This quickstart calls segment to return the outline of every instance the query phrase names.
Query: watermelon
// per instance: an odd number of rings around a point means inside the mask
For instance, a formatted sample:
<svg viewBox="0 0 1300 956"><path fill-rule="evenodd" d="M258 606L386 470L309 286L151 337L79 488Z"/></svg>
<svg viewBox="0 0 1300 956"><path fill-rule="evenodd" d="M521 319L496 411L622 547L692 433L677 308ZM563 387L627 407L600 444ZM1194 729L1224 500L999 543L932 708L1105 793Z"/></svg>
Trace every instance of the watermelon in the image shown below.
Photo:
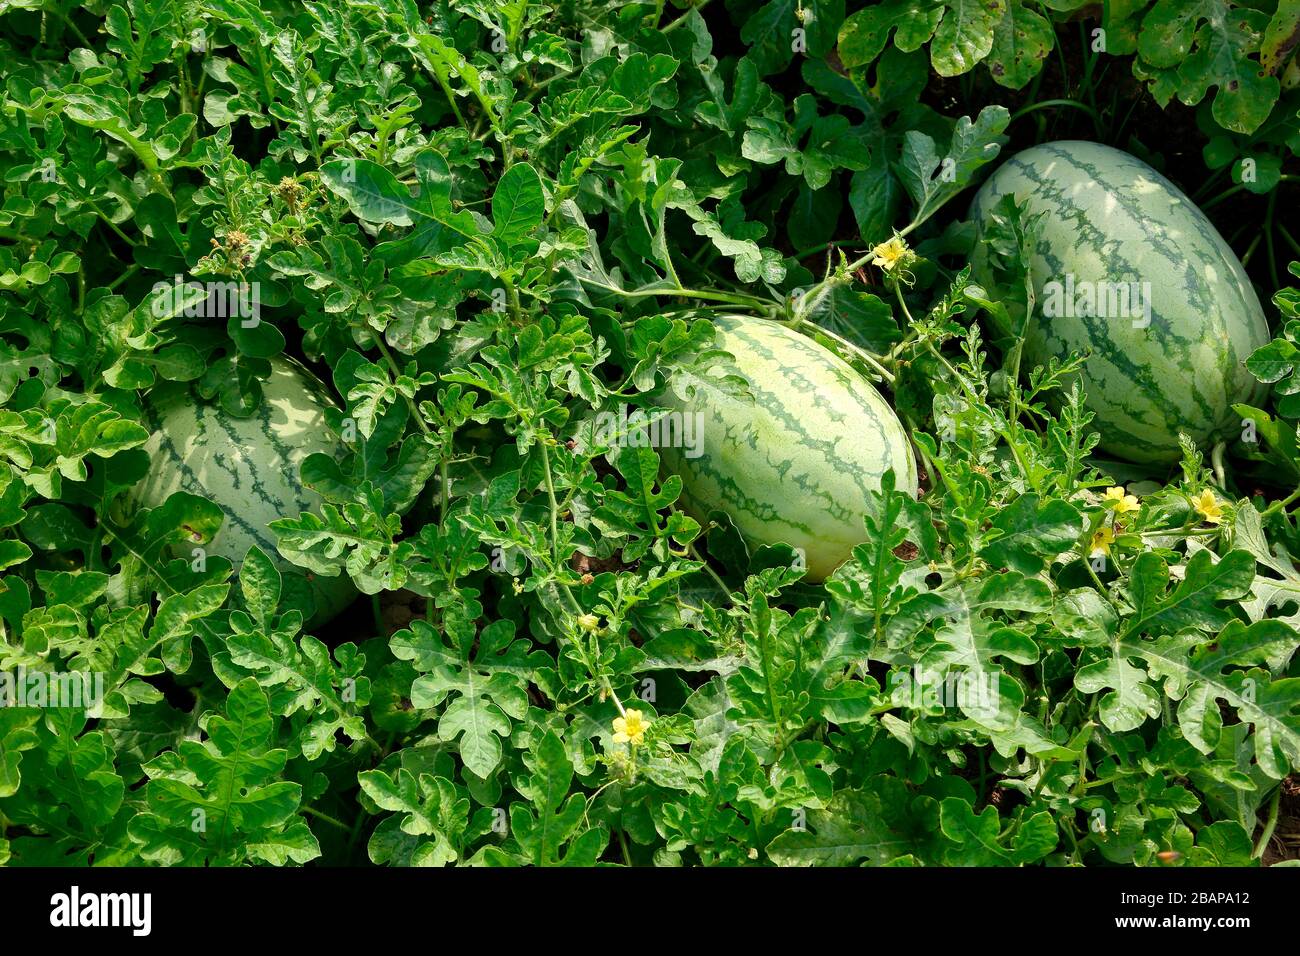
<svg viewBox="0 0 1300 956"><path fill-rule="evenodd" d="M230 415L219 404L201 401L188 386L163 385L151 392L146 410L154 433L146 447L151 457L151 468L133 494L136 505L151 508L162 505L172 493L182 491L209 498L226 513L222 526L206 550L229 559L238 567L251 545L257 545L283 572L286 590L310 590L316 611L309 623L319 625L334 616L357 595L347 575L331 578L315 575L308 586L304 572L280 557L269 522L315 508L321 498L302 484L299 469L308 455L318 452L338 458L344 447L324 419L324 408L334 403L326 386L298 363L283 357L272 358L270 377L262 383L262 401L253 415L244 419Z"/></svg>
<svg viewBox="0 0 1300 956"><path fill-rule="evenodd" d="M1105 145L1082 141L1060 141L1037 146L1013 156L980 188L969 213L981 232L988 227L993 205L1011 193L1030 215L1043 213L1029 270L1037 298L1023 346L1027 368L1077 352L1091 353L1081 374L1102 451L1136 463L1167 463L1179 458L1178 432L1185 432L1202 447L1239 432L1241 423L1231 406L1239 402L1258 404L1264 391L1242 363L1270 338L1262 307L1238 258L1204 214L1167 179L1137 158ZM973 260L975 275L987 281L986 249L978 243Z"/></svg>
<svg viewBox="0 0 1300 956"><path fill-rule="evenodd" d="M655 401L697 424L699 442L660 449L665 469L683 478L682 507L702 522L715 510L725 513L750 545L788 544L802 551L809 581L822 581L867 537L864 524L870 491L877 490L886 471L893 468L898 489L916 496L917 468L905 430L890 406L865 378L825 347L778 323L751 317L723 316L716 320L718 346L733 354L751 389L752 401L701 384L688 401L666 389Z"/></svg>

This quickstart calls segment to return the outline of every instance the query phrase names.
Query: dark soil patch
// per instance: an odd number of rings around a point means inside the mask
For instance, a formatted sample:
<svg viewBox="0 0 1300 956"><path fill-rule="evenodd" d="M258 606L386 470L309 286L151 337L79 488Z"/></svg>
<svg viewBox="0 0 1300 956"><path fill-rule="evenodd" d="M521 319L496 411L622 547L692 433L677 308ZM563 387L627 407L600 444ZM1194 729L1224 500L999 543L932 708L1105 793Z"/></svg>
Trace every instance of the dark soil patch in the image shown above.
<svg viewBox="0 0 1300 956"><path fill-rule="evenodd" d="M1284 780L1277 826L1263 856L1263 865L1270 866L1285 861L1300 860L1300 776L1293 775Z"/></svg>

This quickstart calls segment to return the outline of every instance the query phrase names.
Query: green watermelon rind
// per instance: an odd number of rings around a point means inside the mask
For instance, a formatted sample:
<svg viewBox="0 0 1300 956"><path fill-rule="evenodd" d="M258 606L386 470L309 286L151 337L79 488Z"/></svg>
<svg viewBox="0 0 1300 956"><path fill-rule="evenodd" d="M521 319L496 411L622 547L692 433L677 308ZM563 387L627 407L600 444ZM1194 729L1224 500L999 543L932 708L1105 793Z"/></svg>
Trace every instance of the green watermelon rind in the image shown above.
<svg viewBox="0 0 1300 956"><path fill-rule="evenodd" d="M843 360L809 338L768 320L735 315L716 318L717 346L733 354L750 385L752 404L703 385L689 402L665 391L655 402L681 413L702 413L702 455L691 459L684 448L660 448L665 470L683 477L682 508L703 522L713 509L727 514L750 545L788 544L803 551L810 581L821 581L849 556L853 546L866 540L865 520L870 492L878 490L885 471L894 468L897 488L914 496L917 491L917 468L909 440L894 411L870 383Z"/></svg>
<svg viewBox="0 0 1300 956"><path fill-rule="evenodd" d="M1038 302L1023 352L1028 367L1086 350L1092 352L1084 370L1084 384L1103 451L1138 463L1168 463L1180 457L1178 434L1184 431L1201 446L1229 437L1242 427L1232 405L1260 402L1266 391L1245 368L1245 358L1269 341L1268 320L1240 261L1203 212L1161 174L1128 153L1088 141L1060 141L1032 147L1010 158L982 185L969 212L978 229L985 228L987 212L1003 196L1012 192L1030 215L1046 213L1030 267ZM1153 308L1150 328L1138 330L1124 318L1046 317L1042 314L1044 285L1069 273L1079 281L1150 281ZM977 248L975 259L978 278L982 261Z"/></svg>
<svg viewBox="0 0 1300 956"><path fill-rule="evenodd" d="M176 490L208 498L220 507L225 515L222 528L208 545L209 552L228 558L238 570L250 544L256 544L287 578L286 587L292 588L295 577L308 581L307 572L280 556L269 521L317 509L321 498L301 483L300 462L313 452L340 455L342 447L325 422L323 411L332 401L329 391L308 369L285 355L271 359L272 372L257 410L247 418L234 417L217 402L206 402L195 395L192 386L169 385L155 390L144 405L152 436L145 447L152 459L150 471L133 492L132 499L137 507L157 508ZM358 592L347 574L332 577L311 574L309 585L317 609L309 624L322 625L354 600ZM285 441L272 419L275 404L287 401L308 420L312 439L297 444ZM218 481L211 473L197 474L195 466L202 467L193 452L217 442L225 446L206 461L225 474L227 481ZM271 475L291 493L283 496L266 482ZM198 436L198 441L184 453L190 436Z"/></svg>

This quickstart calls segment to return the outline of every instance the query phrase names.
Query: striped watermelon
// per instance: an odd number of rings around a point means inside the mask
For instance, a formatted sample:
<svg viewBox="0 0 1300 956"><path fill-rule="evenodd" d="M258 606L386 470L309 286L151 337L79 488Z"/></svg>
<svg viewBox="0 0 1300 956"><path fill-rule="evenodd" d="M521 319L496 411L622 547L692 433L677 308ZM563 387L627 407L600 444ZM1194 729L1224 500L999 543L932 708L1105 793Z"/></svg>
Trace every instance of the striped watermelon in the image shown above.
<svg viewBox="0 0 1300 956"><path fill-rule="evenodd" d="M230 559L237 567L254 543L274 561L285 576L285 589L297 586L305 572L280 558L269 522L282 517L293 517L316 506L320 497L300 483L300 466L312 452L339 456L343 448L325 421L322 410L333 402L327 387L299 364L283 357L275 357L269 379L263 382L262 404L250 418L234 418L217 404L200 401L188 387L164 385L151 392L148 408L153 435L146 447L152 459L151 469L134 493L138 506L156 508L177 490L208 497L225 511L225 521L207 550ZM348 576L330 578L315 576L310 586L317 610L310 623L319 624L334 616L357 595Z"/></svg>
<svg viewBox="0 0 1300 956"><path fill-rule="evenodd" d="M1183 430L1203 446L1237 432L1241 424L1230 408L1236 402L1258 403L1263 391L1242 362L1270 338L1262 307L1238 258L1207 218L1181 191L1148 165L1121 151L1092 142L1062 141L1033 147L1011 158L982 186L971 207L971 218L984 229L992 205L1009 192L1033 214L1044 213L1030 269L1038 301L1023 352L1030 366L1074 352L1092 352L1082 375L1102 450L1133 462L1171 462L1179 456L1178 433ZM1150 316L1116 315L1116 299L1107 297L1108 310L1097 307L1105 290L1120 291L1131 282L1148 284ZM978 245L974 260L976 276L985 270L984 246ZM1097 295L1090 315L1085 298L1090 290ZM1059 292L1072 281L1072 292Z"/></svg>
<svg viewBox="0 0 1300 956"><path fill-rule="evenodd" d="M786 543L804 551L809 580L821 581L848 557L852 548L866 539L864 524L868 491L877 489L885 471L894 468L897 488L916 495L917 471L909 441L895 413L872 385L840 358L807 337L769 320L729 316L716 319L718 346L735 355L739 369L749 382L754 400L747 401L701 386L689 402L665 393L656 402L676 412L699 415L701 455L690 457L686 447L662 447L663 466L684 479L683 508L703 522L713 508L728 514L749 544Z"/></svg>

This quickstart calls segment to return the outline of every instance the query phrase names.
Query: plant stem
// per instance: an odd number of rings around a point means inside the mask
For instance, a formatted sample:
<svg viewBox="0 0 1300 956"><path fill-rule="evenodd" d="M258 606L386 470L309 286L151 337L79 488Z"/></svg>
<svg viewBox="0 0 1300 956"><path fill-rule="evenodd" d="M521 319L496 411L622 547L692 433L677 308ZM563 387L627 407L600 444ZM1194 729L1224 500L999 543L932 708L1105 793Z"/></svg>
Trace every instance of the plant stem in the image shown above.
<svg viewBox="0 0 1300 956"><path fill-rule="evenodd" d="M1277 266L1275 244L1273 234L1273 227L1278 191L1276 187L1269 195L1266 217L1263 232L1267 257L1267 265L1273 289L1279 289L1281 284Z"/></svg>
<svg viewBox="0 0 1300 956"><path fill-rule="evenodd" d="M875 355L822 326L816 326L817 334L823 335L832 340L839 346L868 365L892 387L896 377L878 359ZM792 330L796 330L798 326L793 319L782 323Z"/></svg>
<svg viewBox="0 0 1300 956"><path fill-rule="evenodd" d="M79 28L70 18L56 3L53 7L42 7L43 12L53 13L57 17L73 32L84 47L93 49L94 45L90 42Z"/></svg>
<svg viewBox="0 0 1300 956"><path fill-rule="evenodd" d="M1243 267L1247 266L1263 237L1262 233L1257 233L1250 243L1245 251L1241 256L1241 260Z"/></svg>
<svg viewBox="0 0 1300 956"><path fill-rule="evenodd" d="M440 463L440 509L439 526L444 528L449 509L449 486L448 461L445 456Z"/></svg>
<svg viewBox="0 0 1300 956"><path fill-rule="evenodd" d="M544 438L540 443L545 484L549 502L550 520L550 529L552 545L552 556L557 569L560 563L558 533L558 506L556 498L548 448Z"/></svg>
<svg viewBox="0 0 1300 956"><path fill-rule="evenodd" d="M377 332L372 332L371 339L395 377L403 374L389 350L382 340L382 335ZM431 430L420 413L413 397L405 398L412 418L418 427L426 436L431 435Z"/></svg>
<svg viewBox="0 0 1300 956"><path fill-rule="evenodd" d="M1232 164L1230 163L1221 167L1213 172L1192 195L1193 202L1199 202L1200 198L1226 173L1231 169Z"/></svg>
<svg viewBox="0 0 1300 956"><path fill-rule="evenodd" d="M1224 442L1218 442L1214 446L1211 452L1211 464L1220 488L1226 488L1226 472L1224 460L1226 446Z"/></svg>
<svg viewBox="0 0 1300 956"><path fill-rule="evenodd" d="M312 807L308 806L302 808L302 812L331 825L345 832L351 832L352 827L335 818Z"/></svg>
<svg viewBox="0 0 1300 956"><path fill-rule="evenodd" d="M1281 222L1276 223L1276 228L1290 247L1294 250L1295 254L1300 255L1300 245Z"/></svg>
<svg viewBox="0 0 1300 956"><path fill-rule="evenodd" d="M1115 609L1114 603L1110 596L1108 591L1103 583L1097 575L1090 559L1091 555L1085 554L1083 563L1100 596Z"/></svg>
<svg viewBox="0 0 1300 956"><path fill-rule="evenodd" d="M523 315L520 297L519 293L513 281L503 275L502 280L507 291L512 318L521 326L523 322Z"/></svg>
<svg viewBox="0 0 1300 956"><path fill-rule="evenodd" d="M94 201L88 198L83 198L83 202L92 209L105 224L124 242L131 248L135 248L138 244L124 233L118 225L108 218L108 217L98 206Z"/></svg>
<svg viewBox="0 0 1300 956"><path fill-rule="evenodd" d="M617 831L625 865L629 867L633 866L629 847L625 833L621 824Z"/></svg>
<svg viewBox="0 0 1300 956"><path fill-rule="evenodd" d="M693 12L697 12L705 8L712 0L701 0L699 2L665 26L658 32L663 33L671 32L683 23L689 16Z"/></svg>
<svg viewBox="0 0 1300 956"><path fill-rule="evenodd" d="M105 288L110 292L122 283L126 281L142 268L139 263L134 263L129 266L118 276L109 283Z"/></svg>
<svg viewBox="0 0 1300 956"><path fill-rule="evenodd" d="M731 590L708 563L699 553L693 542L687 545L688 551L694 560L698 561L703 565L703 569L726 595L730 596Z"/></svg>
<svg viewBox="0 0 1300 956"><path fill-rule="evenodd" d="M1263 830L1252 855L1252 859L1261 859L1265 852L1275 830L1278 820L1282 788L1280 784L1275 790L1270 805L1269 814Z"/></svg>
<svg viewBox="0 0 1300 956"><path fill-rule="evenodd" d="M1096 110L1083 103L1069 99L1051 99L1038 102L1023 108L1012 115L1009 122L1013 122L1022 117L1030 114L1038 110L1051 107L1066 106L1080 110L1088 114L1096 126L1100 121Z"/></svg>
<svg viewBox="0 0 1300 956"><path fill-rule="evenodd" d="M628 298L640 298L658 296L692 298L708 301L722 302L739 308L759 306L765 309L769 308L776 303L739 293L727 293L686 288L681 287L645 290L625 290L585 277L578 277L583 284L606 290L611 293Z"/></svg>
<svg viewBox="0 0 1300 956"><path fill-rule="evenodd" d="M1283 510L1300 498L1300 488L1298 488L1284 499L1276 501L1259 514L1262 520Z"/></svg>
<svg viewBox="0 0 1300 956"><path fill-rule="evenodd" d="M1201 210L1206 211L1216 205L1239 192L1243 191L1246 187L1242 184L1235 184L1201 205Z"/></svg>

